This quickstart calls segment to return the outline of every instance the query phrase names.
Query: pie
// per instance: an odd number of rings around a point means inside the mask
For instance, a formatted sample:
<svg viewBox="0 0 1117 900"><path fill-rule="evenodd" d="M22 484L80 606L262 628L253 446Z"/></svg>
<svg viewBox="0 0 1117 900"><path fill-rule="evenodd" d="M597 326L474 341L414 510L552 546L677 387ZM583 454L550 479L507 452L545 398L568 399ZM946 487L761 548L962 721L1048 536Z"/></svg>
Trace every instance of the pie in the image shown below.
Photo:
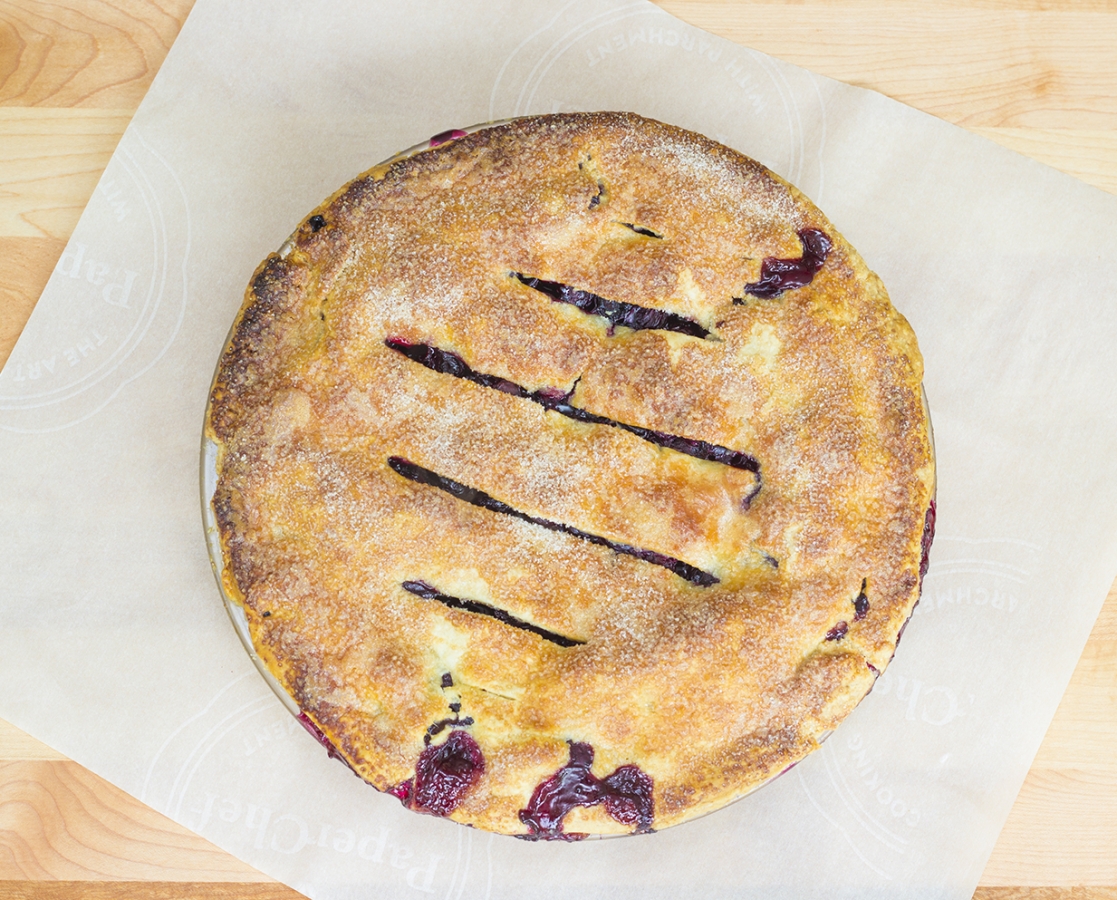
<svg viewBox="0 0 1117 900"><path fill-rule="evenodd" d="M690 820L741 797L802 759L858 704L890 660L919 594L933 527L934 462L918 344L877 277L810 200L757 162L697 134L624 112L545 115L442 136L355 179L322 204L254 274L218 368L207 416L207 433L218 449L212 513L219 529L224 592L244 611L257 655L297 704L306 728L366 782L419 811L530 840L647 832Z"/></svg>

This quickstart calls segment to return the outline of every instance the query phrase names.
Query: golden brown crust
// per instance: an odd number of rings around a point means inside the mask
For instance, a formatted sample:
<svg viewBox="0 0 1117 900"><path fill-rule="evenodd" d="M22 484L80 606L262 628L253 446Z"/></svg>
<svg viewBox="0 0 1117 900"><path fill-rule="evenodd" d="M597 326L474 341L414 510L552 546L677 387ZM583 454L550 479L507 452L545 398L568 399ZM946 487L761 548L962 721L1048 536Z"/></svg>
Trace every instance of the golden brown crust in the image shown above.
<svg viewBox="0 0 1117 900"><path fill-rule="evenodd" d="M215 381L207 428L219 447L219 481L214 504L227 566L226 588L244 607L258 652L307 715L360 775L383 791L412 779L431 725L456 715L460 722L435 731L432 747L453 731L468 731L484 756L484 773L449 814L453 819L508 834L528 831L520 816L536 788L572 759L570 742L592 745L596 778L635 764L654 784L655 829L724 806L800 759L859 702L888 662L918 595L924 518L935 484L929 430L921 397L922 362L913 335L875 276L810 201L757 163L700 136L629 114L599 113L530 118L483 130L366 173L328 200L254 276ZM618 302L666 310L709 331L706 338L662 329L629 330L553 300L513 274L566 284ZM811 283L766 300L747 296L766 258L796 258L804 253L799 233L815 228L833 244ZM760 473L666 449L621 428L569 418L539 400L544 394L608 419L750 454ZM676 559L718 580L703 587L656 563L538 524L540 519ZM399 459L487 494L535 521L480 506L401 474ZM494 607L517 620L580 643L564 647L532 631L408 591L405 581ZM504 389L431 369L397 350L421 344L454 354L475 372L503 380ZM570 811L566 831L631 831L600 805Z"/></svg>

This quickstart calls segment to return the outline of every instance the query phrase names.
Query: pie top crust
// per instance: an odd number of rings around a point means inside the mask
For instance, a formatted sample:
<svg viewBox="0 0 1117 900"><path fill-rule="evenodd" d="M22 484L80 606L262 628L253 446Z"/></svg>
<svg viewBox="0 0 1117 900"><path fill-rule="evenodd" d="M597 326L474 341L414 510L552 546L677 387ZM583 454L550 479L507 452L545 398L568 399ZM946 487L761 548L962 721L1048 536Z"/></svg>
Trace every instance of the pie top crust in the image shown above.
<svg viewBox="0 0 1117 900"><path fill-rule="evenodd" d="M214 509L224 557L224 589L244 609L257 653L302 709L304 724L365 780L410 806L488 830L538 838L659 829L716 809L752 790L809 753L859 702L889 661L918 596L933 517L934 463L916 339L879 280L811 202L757 162L696 134L630 114L594 113L525 118L460 136L367 172L326 200L254 274L216 376L206 426L219 454Z"/></svg>

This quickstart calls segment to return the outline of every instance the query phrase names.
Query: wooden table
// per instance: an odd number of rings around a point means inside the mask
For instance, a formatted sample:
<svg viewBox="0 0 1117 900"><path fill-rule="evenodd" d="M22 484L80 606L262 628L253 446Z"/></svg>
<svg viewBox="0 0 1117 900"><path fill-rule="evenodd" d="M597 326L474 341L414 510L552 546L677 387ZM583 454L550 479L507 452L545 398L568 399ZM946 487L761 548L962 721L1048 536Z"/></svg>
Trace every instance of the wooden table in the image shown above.
<svg viewBox="0 0 1117 900"><path fill-rule="evenodd" d="M724 0L657 0L665 9L702 28L848 82L869 86L1117 194L1117 0L809 0L783 3ZM113 150L180 28L194 0L0 0L0 364L6 359ZM31 737L0 720L0 898L242 898L246 900L296 900L300 896L171 822ZM984 874L977 899L1117 900L1117 589L1115 584Z"/></svg>

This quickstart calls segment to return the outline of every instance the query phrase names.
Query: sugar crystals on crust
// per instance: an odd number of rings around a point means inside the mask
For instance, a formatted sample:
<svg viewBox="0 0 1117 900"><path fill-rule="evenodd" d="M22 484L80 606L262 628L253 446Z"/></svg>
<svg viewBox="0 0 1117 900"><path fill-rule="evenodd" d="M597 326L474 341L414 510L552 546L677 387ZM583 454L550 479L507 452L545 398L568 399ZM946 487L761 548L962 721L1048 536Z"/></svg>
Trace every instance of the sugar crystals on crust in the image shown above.
<svg viewBox="0 0 1117 900"><path fill-rule="evenodd" d="M918 596L933 520L933 460L917 342L876 276L808 199L759 164L704 137L630 114L594 113L527 118L473 132L367 172L322 204L254 274L215 381L206 428L218 447L218 486L213 502L224 558L226 592L244 608L257 653L302 709L306 725L362 778L410 807L489 830L536 839L654 830L685 821L744 795L806 755L859 702L888 663Z"/></svg>

